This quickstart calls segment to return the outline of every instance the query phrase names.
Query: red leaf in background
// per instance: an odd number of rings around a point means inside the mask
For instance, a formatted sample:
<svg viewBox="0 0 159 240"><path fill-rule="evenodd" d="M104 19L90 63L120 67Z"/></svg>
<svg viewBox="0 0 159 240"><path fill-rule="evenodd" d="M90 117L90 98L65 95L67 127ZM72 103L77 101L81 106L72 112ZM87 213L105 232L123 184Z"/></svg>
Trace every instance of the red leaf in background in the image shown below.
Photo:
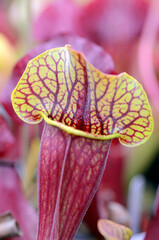
<svg viewBox="0 0 159 240"><path fill-rule="evenodd" d="M155 215L157 216L154 216L150 223L148 227L148 229L146 233L145 239L143 240L153 240L151 239L156 240L158 240L159 238L159 214Z"/></svg>
<svg viewBox="0 0 159 240"><path fill-rule="evenodd" d="M156 204L155 209L155 213L151 220L150 221L149 226L148 224L148 228L146 232L146 236L145 236L144 240L158 240L159 238L159 188L158 188L155 201Z"/></svg>
<svg viewBox="0 0 159 240"><path fill-rule="evenodd" d="M109 147L111 141L103 141L95 140L69 135L58 128L46 124L41 142L40 152L39 171L40 174L39 179L39 232L38 240L49 239L54 239L69 240L73 239L85 212L93 197L98 186L106 164L106 160Z"/></svg>
<svg viewBox="0 0 159 240"><path fill-rule="evenodd" d="M133 56L136 45L135 45L141 32L149 4L148 0L139 0L129 1L125 0L121 1L117 0L93 0L88 3L81 5L72 0L62 1L57 1L57 0L49 5L35 21L34 32L35 38L39 41L45 41L50 39L57 34L65 33L69 32L78 34L80 36L85 37L97 43L106 49L110 53L114 60L116 67L116 71L119 72L127 71L130 72L130 66Z"/></svg>
<svg viewBox="0 0 159 240"><path fill-rule="evenodd" d="M108 42L116 42L126 41L132 39L139 34L141 30L146 12L147 6L147 1L143 0L127 1L97 0L93 0L89 3L82 5L76 3L72 0L62 0L53 2L44 10L40 16L36 19L34 29L35 38L40 41L44 41L49 40L53 37L58 34L65 33L76 33L88 38L96 42L101 45L105 45L107 41Z"/></svg>
<svg viewBox="0 0 159 240"><path fill-rule="evenodd" d="M4 162L5 163L14 163L17 161L21 160L22 148L22 143L21 136L20 132L21 130L15 123L11 122L8 116L2 111L2 113L0 114L4 114L4 118L2 115L0 115L0 155L0 161Z"/></svg>
<svg viewBox="0 0 159 240"><path fill-rule="evenodd" d="M158 0L155 0L151 1L150 6L145 23L141 37L139 42L138 55L138 60L139 68L141 76L141 79L146 90L152 100L154 105L158 112L159 110L159 83L158 81L159 79L157 75L157 72L159 68L159 65L157 65L158 69L155 69L155 63L154 65L155 59L155 52L157 55L157 45L159 42L158 32L159 26L159 16L158 18L159 7Z"/></svg>
<svg viewBox="0 0 159 240"><path fill-rule="evenodd" d="M0 214L10 211L18 222L23 233L23 237L13 238L16 240L35 240L36 238L37 215L33 209L26 200L23 195L21 190L20 181L16 172L13 168L9 167L4 167L0 165L0 197L1 195L0 202Z"/></svg>
<svg viewBox="0 0 159 240"><path fill-rule="evenodd" d="M124 1L116 0L93 0L86 6L82 9L79 22L82 23L82 28L78 28L81 30L80 35L84 36L100 45L105 48L107 52L111 55L114 61L115 65L116 72L121 72L125 71L131 73L132 62L136 48L136 43L142 30L147 11L149 4L148 0L135 0L131 1L123 0Z"/></svg>
<svg viewBox="0 0 159 240"><path fill-rule="evenodd" d="M80 17L80 22L86 24L82 24L82 30L86 37L103 46L106 46L107 43L123 42L130 41L136 37L140 32L142 28L144 21L148 4L145 0L126 1L106 0L93 0L87 5L82 9Z"/></svg>
<svg viewBox="0 0 159 240"><path fill-rule="evenodd" d="M80 9L80 5L76 3L72 0L57 0L59 1L54 1L50 3L42 13L36 20L34 24L33 32L34 32L35 39L39 41L46 41L50 40L54 37L62 33L77 33L77 21L79 21L78 14L79 16Z"/></svg>
<svg viewBox="0 0 159 240"><path fill-rule="evenodd" d="M15 149L16 142L15 138L10 130L8 125L5 119L0 115L0 158L3 158L8 156L11 150L12 151L14 147Z"/></svg>
<svg viewBox="0 0 159 240"><path fill-rule="evenodd" d="M45 51L52 48L61 47L67 44L69 44L76 50L84 53L87 59L97 68L103 72L108 73L113 73L114 71L114 66L113 62L111 58L101 47L90 41L86 39L78 37L73 35L65 34L66 35L61 35L57 36L51 41L39 45L33 49L21 59L20 59L16 65L13 70L13 73L9 81L2 92L0 97L0 101L12 119L18 123L22 124L22 120L18 118L13 109L12 106L10 97L12 92L19 80L25 69L28 62L33 58Z"/></svg>

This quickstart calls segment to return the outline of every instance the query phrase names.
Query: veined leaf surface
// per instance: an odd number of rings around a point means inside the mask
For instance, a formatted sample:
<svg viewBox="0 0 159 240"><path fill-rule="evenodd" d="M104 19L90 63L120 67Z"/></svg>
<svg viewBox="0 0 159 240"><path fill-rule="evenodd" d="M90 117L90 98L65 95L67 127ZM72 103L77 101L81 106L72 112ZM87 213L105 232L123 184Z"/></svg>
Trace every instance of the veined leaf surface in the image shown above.
<svg viewBox="0 0 159 240"><path fill-rule="evenodd" d="M108 220L106 219L100 219L98 222L98 228L101 234L108 240L128 240L130 239L132 235L132 231L128 228L127 227L116 223Z"/></svg>
<svg viewBox="0 0 159 240"><path fill-rule="evenodd" d="M121 143L125 145L136 145L146 141L149 137L153 129L153 122L150 107L145 93L141 85L132 77L125 73L117 75L108 75L103 73L95 68L86 60L82 54L71 49L67 44L66 47L49 50L38 56L29 62L26 69L12 95L12 101L14 109L20 118L26 122L31 123L37 123L44 119L47 123L58 127L71 134L96 139L106 140L116 138L120 138Z"/></svg>
<svg viewBox="0 0 159 240"><path fill-rule="evenodd" d="M39 164L38 168L39 172L39 217L38 240L72 240L87 209L98 187L105 168L106 162L111 141L104 141L75 136L70 135L55 126L48 125L46 122L41 141Z"/></svg>

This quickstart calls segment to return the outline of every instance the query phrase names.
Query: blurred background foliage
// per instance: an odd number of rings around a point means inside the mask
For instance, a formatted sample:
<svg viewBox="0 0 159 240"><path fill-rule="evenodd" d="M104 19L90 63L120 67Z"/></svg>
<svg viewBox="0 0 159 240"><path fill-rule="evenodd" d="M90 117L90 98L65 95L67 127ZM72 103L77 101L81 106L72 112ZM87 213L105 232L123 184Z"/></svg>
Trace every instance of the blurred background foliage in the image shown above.
<svg viewBox="0 0 159 240"><path fill-rule="evenodd" d="M153 212L154 200L159 180L159 107L159 1L157 0L69 0L0 0L0 94L4 94L4 89L11 76L13 68L17 61L38 44L52 39L58 35L68 33L75 34L89 39L104 48L106 52L110 54L114 62L115 68L115 73L126 72L134 77L142 84L146 91L152 108L155 124L153 135L145 144L135 148L118 147L118 143L114 142L114 146L110 155L110 160L106 169L101 192L99 191L99 195L105 191L104 201L107 211L107 217L113 220L119 212L108 207L108 203L112 201L117 202L128 208L128 197L132 198L130 202L136 201L129 188L131 180L138 174L142 175L143 179L144 191L140 191L136 194L142 193L142 211L138 217L140 220L137 232L146 230L148 220ZM16 139L10 154L2 155L0 161L14 162L21 179L23 192L25 196L35 209L37 208L37 164L39 144L39 128L24 125L20 126L14 123L1 105L1 114L5 119L11 132ZM89 210L86 216L86 221L91 228L90 218L93 210ZM115 217L110 217L112 210ZM141 185L138 181L133 184ZM19 148L18 149L15 155L15 148ZM99 200L95 199L98 203L101 204ZM114 190L118 186L118 190Z"/></svg>

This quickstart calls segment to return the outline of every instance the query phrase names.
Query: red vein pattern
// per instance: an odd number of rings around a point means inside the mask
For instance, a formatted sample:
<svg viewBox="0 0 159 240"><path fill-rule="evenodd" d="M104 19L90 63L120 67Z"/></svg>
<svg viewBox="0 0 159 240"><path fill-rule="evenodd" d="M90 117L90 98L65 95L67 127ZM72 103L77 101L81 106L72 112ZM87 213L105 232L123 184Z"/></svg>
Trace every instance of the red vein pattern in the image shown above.
<svg viewBox="0 0 159 240"><path fill-rule="evenodd" d="M128 228L124 226L108 220L104 219L100 219L98 222L98 228L100 232L105 238L105 239L110 240L128 240L130 239L132 235L132 231Z"/></svg>
<svg viewBox="0 0 159 240"><path fill-rule="evenodd" d="M92 199L98 186L105 167L107 157L110 144L110 141L106 141L94 140L70 135L60 129L46 123L41 141L39 165L38 168L40 174L39 179L39 223L38 240L47 240L51 239L72 240L84 215L86 210Z"/></svg>
<svg viewBox="0 0 159 240"><path fill-rule="evenodd" d="M12 101L14 109L21 119L29 123L38 123L44 118L48 123L64 129L69 133L82 136L101 139L109 139L119 137L121 142L126 145L132 145L141 143L146 141L151 134L153 127L153 123L151 111L146 95L140 84L134 79L125 73L118 75L108 75L101 72L92 66L80 53L73 50L68 46L64 46L66 47L49 50L29 62L26 69L17 86L12 94Z"/></svg>

